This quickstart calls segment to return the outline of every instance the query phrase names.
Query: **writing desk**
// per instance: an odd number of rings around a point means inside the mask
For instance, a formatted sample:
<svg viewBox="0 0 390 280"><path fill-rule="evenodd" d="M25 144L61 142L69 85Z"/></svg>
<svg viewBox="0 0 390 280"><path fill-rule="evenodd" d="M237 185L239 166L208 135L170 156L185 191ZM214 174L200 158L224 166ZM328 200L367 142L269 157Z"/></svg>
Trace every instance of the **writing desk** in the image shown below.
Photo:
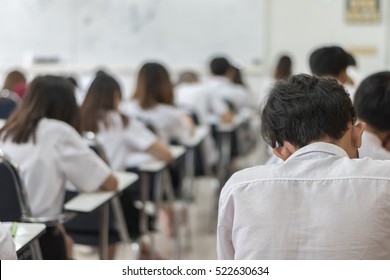
<svg viewBox="0 0 390 280"><path fill-rule="evenodd" d="M118 191L99 191L88 193L81 193L69 201L64 205L64 209L68 211L80 213L88 213L98 208L101 210L100 215L99 242L99 254L101 259L107 259L108 237L109 226L108 221L109 201L116 197L126 189L138 180L138 175L134 173L128 172L115 172L115 176L117 177L118 181Z"/></svg>
<svg viewBox="0 0 390 280"><path fill-rule="evenodd" d="M38 238L43 235L46 230L45 224L39 223L19 223L18 221L17 226L16 234L13 239L18 257L22 255L29 247L32 254L33 259L42 259L42 255L38 241ZM12 222L3 222L2 224L11 229L12 225Z"/></svg>

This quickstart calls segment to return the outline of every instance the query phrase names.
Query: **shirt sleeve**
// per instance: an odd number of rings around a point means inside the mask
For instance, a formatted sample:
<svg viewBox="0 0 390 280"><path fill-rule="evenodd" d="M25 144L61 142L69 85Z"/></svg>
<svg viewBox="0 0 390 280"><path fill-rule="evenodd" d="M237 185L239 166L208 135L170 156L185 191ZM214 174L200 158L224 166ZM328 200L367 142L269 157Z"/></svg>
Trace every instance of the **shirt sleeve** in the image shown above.
<svg viewBox="0 0 390 280"><path fill-rule="evenodd" d="M157 136L152 133L143 123L139 121L134 118L131 118L130 121L129 125L125 128L125 135L126 141L129 145L130 147L140 151L145 151L157 141Z"/></svg>
<svg viewBox="0 0 390 280"><path fill-rule="evenodd" d="M0 223L0 259L3 260L16 260L17 258L15 246L11 236L6 227Z"/></svg>
<svg viewBox="0 0 390 280"><path fill-rule="evenodd" d="M210 95L209 93L210 103L210 108L213 113L219 115L219 116L227 112L228 112L228 108L226 104L223 99L222 99L216 94L211 93Z"/></svg>
<svg viewBox="0 0 390 280"><path fill-rule="evenodd" d="M59 156L58 160L60 168L68 180L80 191L88 192L89 191L94 191L100 188L100 187L112 172L105 162L89 148L87 144L79 134L74 129L69 129L61 138L57 146Z"/></svg>

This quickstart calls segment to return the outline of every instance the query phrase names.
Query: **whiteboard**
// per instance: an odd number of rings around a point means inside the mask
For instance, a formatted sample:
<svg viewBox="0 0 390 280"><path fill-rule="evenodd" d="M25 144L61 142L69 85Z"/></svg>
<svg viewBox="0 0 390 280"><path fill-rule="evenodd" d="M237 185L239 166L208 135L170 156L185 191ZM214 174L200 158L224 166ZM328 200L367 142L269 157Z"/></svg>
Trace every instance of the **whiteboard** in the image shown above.
<svg viewBox="0 0 390 280"><path fill-rule="evenodd" d="M0 35L2 43L0 54L0 63L11 63L20 64L34 57L58 57L60 62L93 65L128 65L134 67L147 60L157 60L174 66L190 66L203 65L214 55L223 54L234 59L244 66L258 63L262 60L264 31L263 24L263 1L257 0L0 0Z"/></svg>

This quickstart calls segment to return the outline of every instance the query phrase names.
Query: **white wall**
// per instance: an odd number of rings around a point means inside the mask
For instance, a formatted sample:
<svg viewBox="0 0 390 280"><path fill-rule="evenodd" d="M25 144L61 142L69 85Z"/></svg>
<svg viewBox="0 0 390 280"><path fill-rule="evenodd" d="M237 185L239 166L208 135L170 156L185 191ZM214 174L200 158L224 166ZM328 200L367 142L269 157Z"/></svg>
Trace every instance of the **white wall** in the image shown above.
<svg viewBox="0 0 390 280"><path fill-rule="evenodd" d="M311 52L318 46L336 44L348 49L355 48L372 48L377 51L373 54L366 55L360 54L356 54L359 70L363 74L385 69L390 67L389 49L390 47L390 1L384 0L380 2L382 14L382 19L380 23L376 24L350 24L345 21L345 11L346 1L342 0L267 0L270 14L268 31L269 43L268 49L270 59L266 61L267 68L270 69L276 61L280 53L287 52L293 56L295 64L295 73L301 72L305 72L309 73L308 59Z"/></svg>

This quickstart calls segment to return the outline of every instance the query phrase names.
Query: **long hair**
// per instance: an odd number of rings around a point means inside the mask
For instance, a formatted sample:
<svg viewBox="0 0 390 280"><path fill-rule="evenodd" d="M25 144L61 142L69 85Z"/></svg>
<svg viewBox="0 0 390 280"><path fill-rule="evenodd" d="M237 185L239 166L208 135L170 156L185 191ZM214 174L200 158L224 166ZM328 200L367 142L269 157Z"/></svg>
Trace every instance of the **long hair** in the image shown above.
<svg viewBox="0 0 390 280"><path fill-rule="evenodd" d="M32 136L35 143L35 134L38 123L43 118L47 118L59 120L65 122L70 125L78 131L80 131L80 120L79 111L71 84L63 78L56 76L49 75L45 76L38 76L29 85L25 98L9 118L4 126L0 131L1 138L5 140L9 137L17 144L28 142Z"/></svg>
<svg viewBox="0 0 390 280"><path fill-rule="evenodd" d="M275 80L287 79L288 78L292 75L292 61L290 57L286 55L282 55L279 59L275 69L274 76Z"/></svg>
<svg viewBox="0 0 390 280"><path fill-rule="evenodd" d="M158 63L145 63L141 68L138 74L137 84L133 98L138 100L140 105L144 109L149 109L160 103L165 104L172 105L174 104L173 97L173 86L171 82L170 77L168 72L164 66Z"/></svg>
<svg viewBox="0 0 390 280"><path fill-rule="evenodd" d="M110 124L106 117L107 112L117 110L115 107L115 100L117 95L121 96L121 92L119 83L112 77L106 74L100 74L95 77L88 90L85 98L83 103L81 107L81 125L83 131L90 131L95 132L99 132L98 123L102 121L107 128ZM130 120L125 116L121 114L122 121L124 126L127 126Z"/></svg>

